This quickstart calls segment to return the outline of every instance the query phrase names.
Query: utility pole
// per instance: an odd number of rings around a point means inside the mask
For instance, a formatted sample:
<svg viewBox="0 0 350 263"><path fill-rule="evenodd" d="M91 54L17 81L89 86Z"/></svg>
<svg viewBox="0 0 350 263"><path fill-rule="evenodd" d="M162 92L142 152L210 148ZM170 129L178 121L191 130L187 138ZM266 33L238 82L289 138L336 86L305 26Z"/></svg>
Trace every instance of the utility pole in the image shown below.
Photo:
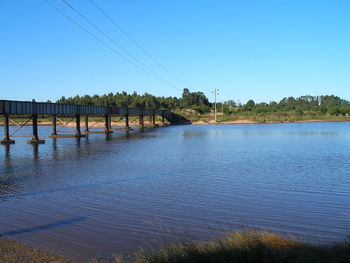
<svg viewBox="0 0 350 263"><path fill-rule="evenodd" d="M215 118L215 122L217 122L217 106L216 102L217 98L217 95L219 95L219 89L213 89L215 90L211 93L214 93L214 110Z"/></svg>

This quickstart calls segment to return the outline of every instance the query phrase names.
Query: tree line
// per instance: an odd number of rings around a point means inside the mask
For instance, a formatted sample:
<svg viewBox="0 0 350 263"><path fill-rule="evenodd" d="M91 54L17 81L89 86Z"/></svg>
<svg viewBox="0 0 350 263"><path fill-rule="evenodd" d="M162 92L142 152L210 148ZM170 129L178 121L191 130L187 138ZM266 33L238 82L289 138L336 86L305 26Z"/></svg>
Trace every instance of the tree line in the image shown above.
<svg viewBox="0 0 350 263"><path fill-rule="evenodd" d="M136 91L131 94L124 92L111 93L100 95L92 95L94 96L87 95L81 96L77 95L73 97L62 97L55 103L75 104L86 105L111 106L123 106L143 108L162 108L171 110L180 109L195 109L200 110L200 107L207 107L210 112L210 105L208 98L201 92L191 92L187 89L183 89L183 93L181 98L173 97L159 97L146 93L142 95L138 94Z"/></svg>
<svg viewBox="0 0 350 263"><path fill-rule="evenodd" d="M312 96L308 95L296 98L292 97L287 97L278 102L272 101L268 103L263 102L259 103L255 103L253 100L249 100L246 104L242 105L234 105L239 106L233 109L232 107L225 110L229 113L234 111L239 112L269 113L282 112L286 112L290 111L294 112L298 115L302 115L308 112L317 112L321 114L338 115L345 115L350 114L350 102L337 96L332 95L322 96ZM232 101L230 104L232 105Z"/></svg>
<svg viewBox="0 0 350 263"><path fill-rule="evenodd" d="M189 89L184 89L181 97L159 97L146 93L141 95L136 92L129 94L125 92L110 93L101 95L87 95L81 96L77 95L73 97L62 97L55 102L59 103L88 105L111 106L120 106L152 108L162 108L172 110L192 109L200 113L209 113L213 111L213 103L210 102L203 92L190 92ZM350 114L350 102L337 96L332 95L322 96L311 96L307 95L296 98L292 97L287 97L278 102L272 101L268 103L264 102L257 103L250 99L245 105L233 100L217 103L217 108L227 114L235 114L247 112L254 113L270 113L292 111L300 115L306 112L319 112L320 114L341 115L346 115Z"/></svg>

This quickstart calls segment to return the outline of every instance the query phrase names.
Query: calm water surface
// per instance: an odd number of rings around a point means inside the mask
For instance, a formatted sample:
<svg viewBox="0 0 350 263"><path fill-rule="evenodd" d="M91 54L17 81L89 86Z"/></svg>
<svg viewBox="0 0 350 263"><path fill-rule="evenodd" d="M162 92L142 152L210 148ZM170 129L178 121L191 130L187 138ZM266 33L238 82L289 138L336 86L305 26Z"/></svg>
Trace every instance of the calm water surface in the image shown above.
<svg viewBox="0 0 350 263"><path fill-rule="evenodd" d="M197 240L248 227L271 230L294 235L303 240L324 243L344 239L350 232L350 123L300 123L296 124L188 126L167 127L151 130L114 133L110 139L101 134L92 135L87 139L48 139L36 149L20 138L9 150L2 146L0 152L0 235L23 242L37 248L53 249L82 260L93 256L132 252L141 248L159 247L174 241ZM50 127L40 127L40 135L50 134Z"/></svg>

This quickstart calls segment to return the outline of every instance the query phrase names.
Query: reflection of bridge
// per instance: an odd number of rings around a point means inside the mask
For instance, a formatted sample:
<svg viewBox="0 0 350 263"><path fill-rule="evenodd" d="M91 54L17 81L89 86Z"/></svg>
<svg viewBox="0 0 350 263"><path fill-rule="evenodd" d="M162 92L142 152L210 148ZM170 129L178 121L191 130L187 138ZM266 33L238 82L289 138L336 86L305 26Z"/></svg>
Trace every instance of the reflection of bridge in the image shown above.
<svg viewBox="0 0 350 263"><path fill-rule="evenodd" d="M54 138L65 137L84 137L88 134L93 133L111 133L116 130L122 130L120 129L113 129L111 122L112 116L119 116L125 118L125 126L121 129L126 130L130 129L129 124L129 116L135 116L139 117L139 123L140 127L144 127L144 116L149 116L151 125L156 127L156 116L160 116L163 124L164 124L166 119L170 124L187 122L184 118L175 114L168 110L160 109L131 108L125 107L101 106L45 103L0 100L0 115L4 115L4 137L0 144L11 144L16 142L10 138L19 130L22 129L25 124L31 123L32 129L32 133L27 136L32 138L27 142L35 144L46 142L38 137L38 117L51 117L52 134L48 137ZM74 117L75 121L75 134L67 135L57 133L57 119L62 116L63 117ZM90 131L89 122L89 116L104 118L104 127L103 131ZM12 116L31 116L26 122L19 124L9 118ZM10 121L19 127L12 133L9 132ZM81 116L84 116L85 120L85 128L83 134L81 131Z"/></svg>

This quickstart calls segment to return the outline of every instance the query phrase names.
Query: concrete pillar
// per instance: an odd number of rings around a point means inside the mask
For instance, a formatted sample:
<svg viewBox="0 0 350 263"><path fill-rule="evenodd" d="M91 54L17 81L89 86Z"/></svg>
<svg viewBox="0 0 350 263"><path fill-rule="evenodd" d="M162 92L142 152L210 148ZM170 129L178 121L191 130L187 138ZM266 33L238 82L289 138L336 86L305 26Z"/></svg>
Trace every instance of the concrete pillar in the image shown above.
<svg viewBox="0 0 350 263"><path fill-rule="evenodd" d="M164 126L165 122L165 118L164 115L165 115L164 111L162 111L162 117L161 115L162 119L162 123Z"/></svg>
<svg viewBox="0 0 350 263"><path fill-rule="evenodd" d="M89 132L89 120L88 115L85 115L85 127L84 132L87 133Z"/></svg>
<svg viewBox="0 0 350 263"><path fill-rule="evenodd" d="M32 134L33 136L32 140L27 141L28 143L35 144L41 144L45 143L45 140L40 140L38 136L38 125L37 121L38 115L36 114L32 114L32 130L33 128Z"/></svg>
<svg viewBox="0 0 350 263"><path fill-rule="evenodd" d="M125 116L125 127L128 128L129 128L129 116L127 113Z"/></svg>
<svg viewBox="0 0 350 263"><path fill-rule="evenodd" d="M76 116L76 134L77 136L81 136L81 131L80 120L80 116L78 113Z"/></svg>
<svg viewBox="0 0 350 263"><path fill-rule="evenodd" d="M126 110L125 121L125 127L128 128L129 128L129 111L127 106Z"/></svg>
<svg viewBox="0 0 350 263"><path fill-rule="evenodd" d="M105 132L108 133L110 132L109 119L109 115L107 114L103 117L105 117Z"/></svg>
<svg viewBox="0 0 350 263"><path fill-rule="evenodd" d="M156 123L156 118L155 111L153 111L152 120L152 124L155 125Z"/></svg>
<svg viewBox="0 0 350 263"><path fill-rule="evenodd" d="M15 142L15 141L10 139L9 128L9 117L10 116L6 115L4 117L4 137L2 141L1 140L1 144L14 144Z"/></svg>
<svg viewBox="0 0 350 263"><path fill-rule="evenodd" d="M142 127L144 127L144 117L145 116L141 115L139 117L139 125Z"/></svg>
<svg viewBox="0 0 350 263"><path fill-rule="evenodd" d="M57 135L57 128L56 115L53 115L51 119L52 121L52 125L51 123L52 129L52 134L50 135L55 135L53 136Z"/></svg>
<svg viewBox="0 0 350 263"><path fill-rule="evenodd" d="M111 125L112 121L112 116L110 115L108 115L108 121L109 129L112 129L112 123Z"/></svg>
<svg viewBox="0 0 350 263"><path fill-rule="evenodd" d="M7 114L4 118L4 140L10 140L9 131L9 117Z"/></svg>
<svg viewBox="0 0 350 263"><path fill-rule="evenodd" d="M38 129L37 116L38 118L37 114L33 114L32 116L32 120L33 136L33 140L37 141L38 139L39 141L38 133Z"/></svg>

